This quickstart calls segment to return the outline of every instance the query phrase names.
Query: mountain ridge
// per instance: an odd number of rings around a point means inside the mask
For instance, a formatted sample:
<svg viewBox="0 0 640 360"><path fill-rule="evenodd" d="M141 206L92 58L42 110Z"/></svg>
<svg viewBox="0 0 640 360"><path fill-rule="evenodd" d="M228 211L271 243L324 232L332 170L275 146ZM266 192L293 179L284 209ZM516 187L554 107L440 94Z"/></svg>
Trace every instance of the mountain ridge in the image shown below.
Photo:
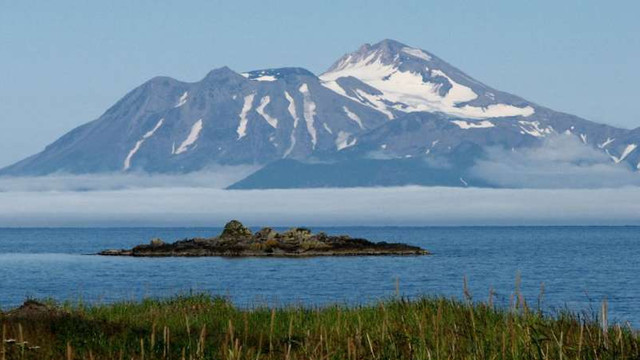
<svg viewBox="0 0 640 360"><path fill-rule="evenodd" d="M449 170L465 176L472 163L484 156L484 148L492 145L514 150L541 146L548 137L562 135L577 137L585 145L607 154L613 164L624 164L634 170L639 167L640 129L627 130L592 122L573 115L555 111L486 85L427 51L388 39L374 44L364 44L357 50L342 56L319 76L301 67L262 69L239 73L226 66L211 70L198 82L185 82L164 76L155 77L130 91L97 119L77 127L49 145L41 152L0 170L0 175L31 176L63 172L75 174L113 172L187 173L204 169L213 165L236 165L253 164L265 167L267 173L272 164L285 173L279 160L287 159L303 163L311 161L369 164L368 160L419 159L449 163ZM405 179L423 179L425 170L435 180L442 169L415 165L415 173ZM336 172L337 179L327 179L327 184L352 183L372 184L368 181L342 181ZM467 186L453 175L443 185ZM492 186L478 180L473 186Z"/></svg>

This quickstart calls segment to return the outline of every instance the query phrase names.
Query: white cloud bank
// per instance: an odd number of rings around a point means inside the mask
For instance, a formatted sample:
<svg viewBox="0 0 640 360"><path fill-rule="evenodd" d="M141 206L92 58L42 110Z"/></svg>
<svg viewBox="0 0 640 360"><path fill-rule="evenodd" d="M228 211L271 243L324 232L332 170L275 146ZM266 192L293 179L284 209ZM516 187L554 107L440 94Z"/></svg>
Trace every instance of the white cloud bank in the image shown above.
<svg viewBox="0 0 640 360"><path fill-rule="evenodd" d="M230 219L236 218L250 225L530 225L640 225L640 175L624 164L613 164L605 154L585 146L570 137L550 138L544 147L515 151L488 149L488 157L473 168L474 174L506 189L423 187L263 190L221 190L257 169L250 167L222 167L205 172L186 175L57 175L35 178L0 178L0 226L220 226Z"/></svg>
<svg viewBox="0 0 640 360"><path fill-rule="evenodd" d="M472 174L500 187L525 188L550 188L563 189L574 188L613 188L627 186L640 186L640 173L633 171L627 163L614 163L607 154L583 144L575 136L560 135L546 139L542 146L512 151L497 147L486 149L487 159L477 161L472 170Z"/></svg>
<svg viewBox="0 0 640 360"><path fill-rule="evenodd" d="M186 174L175 174L121 173L76 175L68 174L54 174L46 176L30 177L0 177L0 192L23 191L78 191L139 189L152 188L184 187L203 188L224 188L244 178L259 169L259 166L246 166L219 166L209 168L205 171Z"/></svg>
<svg viewBox="0 0 640 360"><path fill-rule="evenodd" d="M0 226L220 226L230 219L236 218L251 225L287 226L292 225L520 225L613 225L640 224L640 188L635 187L608 189L499 189L420 187L280 190L227 190L204 188L173 187L169 188L131 189L104 191L47 191L43 192L15 191L0 193Z"/></svg>

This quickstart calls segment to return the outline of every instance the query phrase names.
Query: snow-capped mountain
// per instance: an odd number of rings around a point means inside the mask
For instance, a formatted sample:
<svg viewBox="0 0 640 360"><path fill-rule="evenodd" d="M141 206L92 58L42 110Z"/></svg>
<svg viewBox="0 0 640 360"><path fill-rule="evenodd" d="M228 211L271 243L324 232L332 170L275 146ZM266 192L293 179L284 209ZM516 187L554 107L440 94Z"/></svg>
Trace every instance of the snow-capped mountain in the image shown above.
<svg viewBox="0 0 640 360"><path fill-rule="evenodd" d="M392 119L403 113L412 112L440 112L455 116L476 119L515 116L528 116L535 113L534 108L521 99L492 89L473 79L435 56L423 50L412 48L395 41L386 40L374 45L363 45L358 51L344 56L320 76L324 85L338 93L378 110Z"/></svg>
<svg viewBox="0 0 640 360"><path fill-rule="evenodd" d="M164 77L154 78L129 93L97 119L71 131L39 153L0 171L1 175L41 175L60 172L74 173L121 172L185 173L219 165L256 164L264 168L233 187L279 187L431 184L492 186L465 173L489 146L515 150L540 146L547 137L559 135L573 138L609 157L612 163L637 169L640 158L640 129L627 130L595 123L570 115L554 111L485 85L428 52L389 39L373 45L367 44L341 58L319 77L302 68L269 69L238 73L226 67L214 70L199 82L187 83ZM433 165L444 161L448 166Z"/></svg>

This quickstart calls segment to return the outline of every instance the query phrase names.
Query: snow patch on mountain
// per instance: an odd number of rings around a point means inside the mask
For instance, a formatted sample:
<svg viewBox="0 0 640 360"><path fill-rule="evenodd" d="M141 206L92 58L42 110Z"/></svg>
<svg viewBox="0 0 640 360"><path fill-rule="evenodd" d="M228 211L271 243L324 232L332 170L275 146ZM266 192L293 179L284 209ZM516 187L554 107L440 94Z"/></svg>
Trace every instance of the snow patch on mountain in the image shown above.
<svg viewBox="0 0 640 360"><path fill-rule="evenodd" d="M323 81L322 80L321 85L338 94L342 96L346 97L350 99L354 99L348 95L347 94L343 88L336 82L338 81ZM321 77L322 79L322 74Z"/></svg>
<svg viewBox="0 0 640 360"><path fill-rule="evenodd" d="M123 168L124 171L128 170L131 166L131 161L133 157L138 151L145 140L153 136L156 131L163 125L164 119L160 119L156 124L153 129L144 134L142 138L136 142L134 146L129 152L124 161Z"/></svg>
<svg viewBox="0 0 640 360"><path fill-rule="evenodd" d="M616 140L609 137L602 143L597 145L600 149L604 149L606 147L614 141Z"/></svg>
<svg viewBox="0 0 640 360"><path fill-rule="evenodd" d="M196 123L194 123L187 137L175 151L174 153L175 155L183 153L189 150L189 147L195 143L198 139L203 127L203 122L200 118Z"/></svg>
<svg viewBox="0 0 640 360"><path fill-rule="evenodd" d="M432 58L431 56L422 50L414 48L406 47L402 48L402 52L411 56L416 57L422 59L426 61L430 61Z"/></svg>
<svg viewBox="0 0 640 360"><path fill-rule="evenodd" d="M379 95L372 95L365 92L357 88L356 92L359 98L355 99L368 106L372 107L387 116L391 120L395 118L394 114L389 110L384 98Z"/></svg>
<svg viewBox="0 0 640 360"><path fill-rule="evenodd" d="M343 109L346 115L352 120L357 123L360 128L363 129L364 129L364 127L361 120L359 116L351 111L345 106L343 106Z"/></svg>
<svg viewBox="0 0 640 360"><path fill-rule="evenodd" d="M319 76L324 86L341 95L347 96L382 112L386 108L388 116L388 110L392 109L407 112L421 111L432 112L441 112L456 116L479 119L497 117L520 116L531 116L535 111L532 106L520 107L504 104L492 104L480 107L464 104L478 98L477 94L470 88L456 82L446 73L437 69L430 70L431 78L442 77L448 81L450 87L443 96L441 92L442 83L425 80L421 72L407 71L401 71L397 63L382 61L382 51L378 50L359 60L351 60L350 56L329 71ZM382 93L375 96L356 89L358 97L350 96L337 83L337 79L353 76Z"/></svg>
<svg viewBox="0 0 640 360"><path fill-rule="evenodd" d="M239 116L240 120L238 127L236 131L238 135L238 140L246 136L246 132L247 128L248 120L247 116L252 107L253 100L256 94L251 94L244 97L243 108L242 106L241 112Z"/></svg>
<svg viewBox="0 0 640 360"><path fill-rule="evenodd" d="M299 91L303 96L303 101L304 117L307 127L308 132L311 137L313 149L315 149L317 142L317 132L315 128L314 124L316 112L316 105L313 101L310 93L308 85L305 83L299 87Z"/></svg>
<svg viewBox="0 0 640 360"><path fill-rule="evenodd" d="M519 121L520 129L525 133L535 137L544 137L548 135L553 133L553 127L542 127L539 121Z"/></svg>
<svg viewBox="0 0 640 360"><path fill-rule="evenodd" d="M452 79L445 73L440 70L434 69L430 72L432 76L440 76L446 78L451 85L451 87L448 91L443 100L451 104L454 104L466 102L474 100L479 96L470 88L462 85L456 82ZM435 84L436 89L434 90L439 90L441 85L439 84ZM437 93L439 91L434 91Z"/></svg>
<svg viewBox="0 0 640 360"><path fill-rule="evenodd" d="M352 146L356 144L357 140L356 138L351 138L351 134L348 132L343 131L339 131L335 142L337 150L339 151Z"/></svg>
<svg viewBox="0 0 640 360"><path fill-rule="evenodd" d="M462 129L471 129L488 128L492 128L496 126L491 122L487 120L483 120L478 122L474 122L459 120L453 120L450 122L456 125ZM436 142L432 143L432 147L434 146Z"/></svg>
<svg viewBox="0 0 640 360"><path fill-rule="evenodd" d="M583 143L586 144L587 144L587 135L583 134L580 134L580 138Z"/></svg>
<svg viewBox="0 0 640 360"><path fill-rule="evenodd" d="M613 161L617 164L621 162L628 156L637 148L637 144L630 144L625 147L625 148L622 153L619 157L609 154L609 155Z"/></svg>
<svg viewBox="0 0 640 360"><path fill-rule="evenodd" d="M299 119L296 110L295 102L293 98L289 93L285 91L285 97L289 103L287 109L294 121L292 130L290 136L290 144L283 156L283 158L288 157L294 148L296 143L295 131L298 125Z"/></svg>
<svg viewBox="0 0 640 360"><path fill-rule="evenodd" d="M175 107L176 108L183 106L187 101L188 95L188 91L185 91L180 97Z"/></svg>
<svg viewBox="0 0 640 360"><path fill-rule="evenodd" d="M140 148L140 147L144 141L145 140L138 140L134 146L129 152L124 161L123 168L124 172L130 168L131 164L131 159Z"/></svg>
<svg viewBox="0 0 640 360"><path fill-rule="evenodd" d="M297 126L299 120L296 109L295 101L291 95L287 92L285 90L285 97L289 103L287 109L294 121L294 125L293 123L294 128L297 127Z"/></svg>
<svg viewBox="0 0 640 360"><path fill-rule="evenodd" d="M270 82L278 80L277 79L275 76L271 75L265 75L255 78L251 79L251 80L258 81L266 81Z"/></svg>
<svg viewBox="0 0 640 360"><path fill-rule="evenodd" d="M277 81L279 73L273 69L266 69L264 70L241 73L242 76L248 79L253 81L264 82L270 82Z"/></svg>
<svg viewBox="0 0 640 360"><path fill-rule="evenodd" d="M265 108L270 102L270 96L266 96L261 99L260 105L256 108L256 110L268 123L271 127L276 128L277 128L278 123L278 119L274 117L271 116L265 112Z"/></svg>

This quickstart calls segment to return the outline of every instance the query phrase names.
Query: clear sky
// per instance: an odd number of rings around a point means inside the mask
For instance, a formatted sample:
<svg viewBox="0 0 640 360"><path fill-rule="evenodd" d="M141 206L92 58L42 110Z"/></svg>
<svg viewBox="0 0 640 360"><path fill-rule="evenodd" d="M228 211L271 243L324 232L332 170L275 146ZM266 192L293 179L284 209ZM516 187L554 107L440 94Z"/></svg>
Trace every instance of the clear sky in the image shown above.
<svg viewBox="0 0 640 360"><path fill-rule="evenodd" d="M489 85L546 106L597 121L628 128L640 127L638 105L640 74L640 1L569 0L503 1L425 1L314 1L292 0L266 1L168 1L158 0L62 1L0 0L0 167L42 150L46 145L76 126L96 118L127 92L153 76L164 75L187 81L199 81L210 69L226 65L237 71L271 67L300 66L319 74L344 53L354 50L364 43L390 38L427 50Z"/></svg>

